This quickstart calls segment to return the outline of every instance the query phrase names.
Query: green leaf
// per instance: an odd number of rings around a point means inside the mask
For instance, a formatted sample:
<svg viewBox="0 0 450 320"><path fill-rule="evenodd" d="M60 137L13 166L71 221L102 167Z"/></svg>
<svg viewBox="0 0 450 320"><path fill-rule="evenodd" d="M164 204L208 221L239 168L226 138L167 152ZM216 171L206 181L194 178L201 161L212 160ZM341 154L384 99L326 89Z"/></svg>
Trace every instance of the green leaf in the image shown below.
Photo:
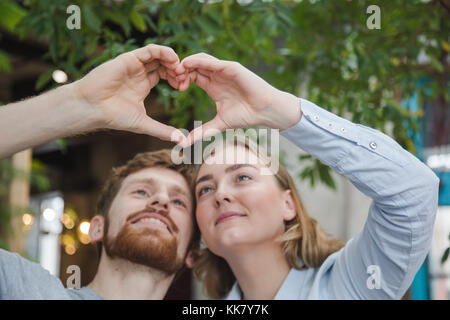
<svg viewBox="0 0 450 320"><path fill-rule="evenodd" d="M319 174L319 177L321 180L323 182L332 189L335 190L336 190L336 186L332 177L330 173L330 169L329 167L322 164L318 164L317 166Z"/></svg>
<svg viewBox="0 0 450 320"><path fill-rule="evenodd" d="M450 247L445 250L443 255L441 259L441 264L445 263L445 262L448 258L450 251Z"/></svg>
<svg viewBox="0 0 450 320"><path fill-rule="evenodd" d="M8 56L5 52L0 50L0 72L9 72L13 69L12 68L9 57Z"/></svg>
<svg viewBox="0 0 450 320"><path fill-rule="evenodd" d="M65 154L67 153L67 142L66 140L62 138L59 138L55 140L55 142L59 148L62 153Z"/></svg>
<svg viewBox="0 0 450 320"><path fill-rule="evenodd" d="M96 32L99 33L101 32L101 22L94 12L90 7L90 6L85 3L82 7L83 16L86 22L87 26Z"/></svg>
<svg viewBox="0 0 450 320"><path fill-rule="evenodd" d="M4 240L0 238L0 248L5 250L9 250L9 247L5 240Z"/></svg>
<svg viewBox="0 0 450 320"><path fill-rule="evenodd" d="M438 72L443 73L444 71L444 67L442 63L435 57L431 55L429 55L430 63Z"/></svg>
<svg viewBox="0 0 450 320"><path fill-rule="evenodd" d="M90 37L88 41L86 41L85 48L86 55L91 56L89 55L93 54L98 47L99 43L98 45L99 38L100 37L96 36L92 38L91 39Z"/></svg>
<svg viewBox="0 0 450 320"><path fill-rule="evenodd" d="M15 28L27 13L26 11L13 1L7 0L2 0L0 3L0 26L11 32L15 31Z"/></svg>
<svg viewBox="0 0 450 320"><path fill-rule="evenodd" d="M125 16L118 6L117 8L110 10L106 11L105 14L109 19L119 25L120 25L124 32L127 37L130 35L131 30L131 26L129 22L129 18L126 14Z"/></svg>
<svg viewBox="0 0 450 320"><path fill-rule="evenodd" d="M49 49L50 55L53 61L56 62L58 61L58 38L56 34L52 36L51 35L50 40Z"/></svg>
<svg viewBox="0 0 450 320"><path fill-rule="evenodd" d="M143 32L147 31L147 26L144 19L136 10L132 10L129 16L132 23L139 31Z"/></svg>
<svg viewBox="0 0 450 320"><path fill-rule="evenodd" d="M52 74L54 71L54 69L51 69L46 71L39 76L37 81L35 85L35 90L38 91L39 91L50 82L52 78Z"/></svg>
<svg viewBox="0 0 450 320"><path fill-rule="evenodd" d="M31 167L32 171L36 171L37 172L41 171L41 172L45 170L45 166L40 160L33 158L32 160Z"/></svg>
<svg viewBox="0 0 450 320"><path fill-rule="evenodd" d="M217 33L218 27L214 22L214 21L210 19L206 16L205 15L202 15L194 17L194 21L202 30L205 34L210 35Z"/></svg>
<svg viewBox="0 0 450 320"><path fill-rule="evenodd" d="M312 159L312 156L309 154L302 154L298 156L298 159L301 160Z"/></svg>

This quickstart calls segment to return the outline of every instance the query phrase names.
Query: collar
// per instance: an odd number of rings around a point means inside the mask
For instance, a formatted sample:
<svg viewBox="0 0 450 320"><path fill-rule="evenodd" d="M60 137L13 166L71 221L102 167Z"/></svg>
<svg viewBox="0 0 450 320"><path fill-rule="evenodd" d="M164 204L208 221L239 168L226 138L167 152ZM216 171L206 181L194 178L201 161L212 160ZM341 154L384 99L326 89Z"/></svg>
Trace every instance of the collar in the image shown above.
<svg viewBox="0 0 450 320"><path fill-rule="evenodd" d="M284 280L280 288L274 298L274 300L296 300L301 298L301 294L304 288L304 284L307 277L312 268L305 269L299 270L292 267ZM237 281L236 281L233 286L225 300L242 300L243 294L241 289ZM301 266L304 264L302 260L299 256L298 264Z"/></svg>

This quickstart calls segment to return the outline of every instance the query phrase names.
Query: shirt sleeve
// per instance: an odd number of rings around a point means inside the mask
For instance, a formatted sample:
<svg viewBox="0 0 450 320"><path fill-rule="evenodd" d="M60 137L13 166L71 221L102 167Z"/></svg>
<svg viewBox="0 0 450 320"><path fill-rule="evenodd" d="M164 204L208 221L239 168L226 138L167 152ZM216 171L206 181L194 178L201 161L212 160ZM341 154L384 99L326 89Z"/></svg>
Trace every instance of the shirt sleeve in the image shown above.
<svg viewBox="0 0 450 320"><path fill-rule="evenodd" d="M281 132L282 135L335 171L347 177L355 187L373 200L363 229L353 238L333 258L335 264L328 270L326 287L328 296L339 299L401 299L411 284L415 275L422 264L430 248L434 223L438 202L439 179L430 169L391 138L377 130L351 122L323 109L304 99L300 99L302 118L295 126Z"/></svg>
<svg viewBox="0 0 450 320"><path fill-rule="evenodd" d="M19 300L28 299L32 300L39 299L70 299L66 292L66 290L59 279L51 274L37 263L29 261L18 254L10 252L0 249L0 300Z"/></svg>

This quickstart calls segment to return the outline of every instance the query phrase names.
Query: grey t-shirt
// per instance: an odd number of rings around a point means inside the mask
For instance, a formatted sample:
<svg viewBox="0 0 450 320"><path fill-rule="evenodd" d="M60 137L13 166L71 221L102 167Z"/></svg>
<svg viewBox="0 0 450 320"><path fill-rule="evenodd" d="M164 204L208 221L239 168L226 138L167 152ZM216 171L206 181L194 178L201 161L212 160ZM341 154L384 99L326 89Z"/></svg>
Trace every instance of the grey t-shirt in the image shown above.
<svg viewBox="0 0 450 320"><path fill-rule="evenodd" d="M75 300L98 300L103 298L94 291L87 287L83 287L78 290L72 289L66 289L58 278L52 275L37 263L28 260L22 257L18 253L13 253L0 249L0 299L6 300L7 299L27 300L46 299Z"/></svg>

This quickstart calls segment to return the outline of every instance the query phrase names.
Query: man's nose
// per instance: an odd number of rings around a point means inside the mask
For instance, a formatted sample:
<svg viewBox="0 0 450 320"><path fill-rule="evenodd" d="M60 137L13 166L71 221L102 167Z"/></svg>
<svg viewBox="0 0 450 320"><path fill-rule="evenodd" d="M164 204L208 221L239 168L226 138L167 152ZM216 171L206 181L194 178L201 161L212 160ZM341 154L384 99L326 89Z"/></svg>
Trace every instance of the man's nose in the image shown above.
<svg viewBox="0 0 450 320"><path fill-rule="evenodd" d="M149 206L153 207L157 209L161 209L166 210L168 209L169 202L169 198L167 194L163 192L159 192L155 194L148 200L147 206Z"/></svg>

